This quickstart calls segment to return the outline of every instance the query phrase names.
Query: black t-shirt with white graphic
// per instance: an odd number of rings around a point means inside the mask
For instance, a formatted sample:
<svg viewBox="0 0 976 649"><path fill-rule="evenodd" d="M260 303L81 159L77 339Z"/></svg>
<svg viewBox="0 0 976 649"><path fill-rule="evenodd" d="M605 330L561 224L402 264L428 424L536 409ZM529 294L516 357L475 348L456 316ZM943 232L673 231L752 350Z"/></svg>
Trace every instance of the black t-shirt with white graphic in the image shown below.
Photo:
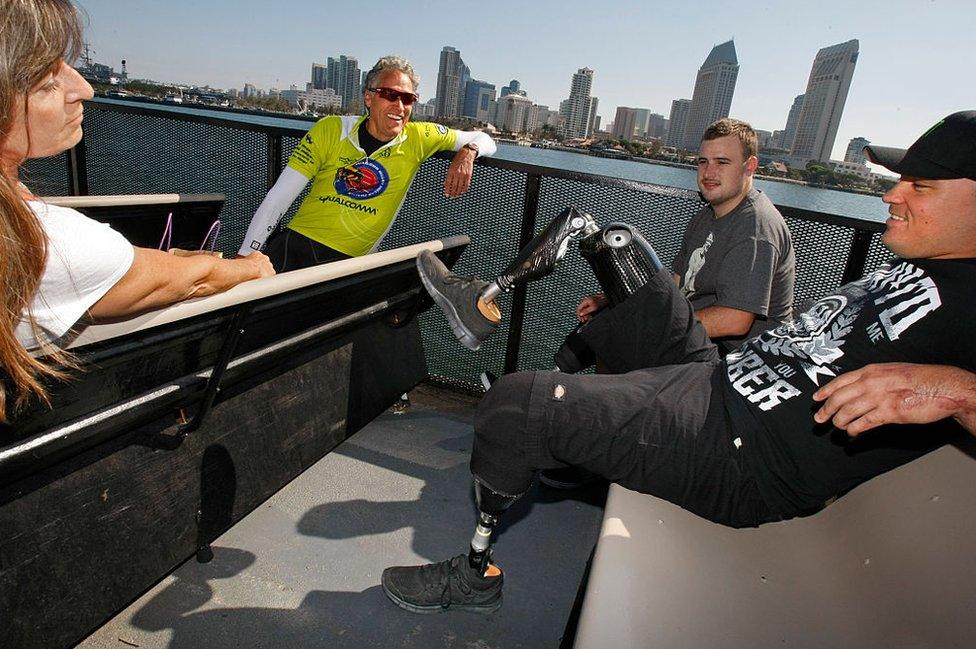
<svg viewBox="0 0 976 649"><path fill-rule="evenodd" d="M899 362L954 365L976 372L976 354L972 323L976 321L976 259L957 260L896 260L820 301L790 322L752 339L726 359L726 401L733 433L741 440L744 455L755 470L763 496L774 510L786 517L818 510L828 499L843 494L860 483L939 447L960 430L951 420L936 426L888 425L853 438L827 424L817 426L812 417L819 405L811 399L814 392L838 375L872 363Z"/></svg>

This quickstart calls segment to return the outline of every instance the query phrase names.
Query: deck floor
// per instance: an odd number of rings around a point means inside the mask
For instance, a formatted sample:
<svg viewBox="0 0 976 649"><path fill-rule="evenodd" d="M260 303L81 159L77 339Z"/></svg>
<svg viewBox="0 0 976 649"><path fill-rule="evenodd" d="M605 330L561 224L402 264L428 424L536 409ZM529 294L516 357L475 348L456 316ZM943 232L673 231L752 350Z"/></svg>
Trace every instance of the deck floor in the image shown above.
<svg viewBox="0 0 976 649"><path fill-rule="evenodd" d="M80 644L83 648L158 647L392 647L485 649L559 647L589 555L598 535L606 489L600 485L568 494L537 486L508 512L495 539L495 557L507 574L502 609L488 616L459 612L430 615L414 615L391 605L378 586L383 567L437 561L465 551L475 522L475 510L468 469L474 400L422 387L411 393L411 408L402 416L387 412L321 460L215 541L213 561L203 564L191 559Z"/></svg>

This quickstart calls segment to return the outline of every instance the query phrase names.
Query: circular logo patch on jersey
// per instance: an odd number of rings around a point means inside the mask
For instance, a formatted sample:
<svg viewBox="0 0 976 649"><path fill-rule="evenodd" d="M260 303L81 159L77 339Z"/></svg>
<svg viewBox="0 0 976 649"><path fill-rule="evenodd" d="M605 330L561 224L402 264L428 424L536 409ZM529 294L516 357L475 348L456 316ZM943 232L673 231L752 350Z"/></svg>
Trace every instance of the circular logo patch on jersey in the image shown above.
<svg viewBox="0 0 976 649"><path fill-rule="evenodd" d="M385 168L375 160L365 160L346 166L340 167L336 173L334 184L337 193L359 200L369 199L383 193L389 184L389 175Z"/></svg>

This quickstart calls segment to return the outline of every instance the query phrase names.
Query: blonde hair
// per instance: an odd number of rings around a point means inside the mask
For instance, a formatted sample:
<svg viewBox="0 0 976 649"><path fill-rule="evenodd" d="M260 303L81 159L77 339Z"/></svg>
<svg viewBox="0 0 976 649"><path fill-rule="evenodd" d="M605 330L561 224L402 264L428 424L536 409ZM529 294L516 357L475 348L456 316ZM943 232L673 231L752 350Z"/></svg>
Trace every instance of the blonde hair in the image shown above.
<svg viewBox="0 0 976 649"><path fill-rule="evenodd" d="M16 327L25 318L36 333L37 327L31 312L31 305L46 266L48 241L37 217L25 202L16 172L6 165L0 174L0 266L4 274L0 287L0 363L9 380L0 384L0 422L6 422L9 402L8 388L14 394L14 410L22 407L32 394L46 400L47 395L42 379L63 377L62 366L72 365L71 356L38 340L48 358L36 358L17 340ZM6 144L19 111L27 112L28 93L66 59L72 61L78 57L82 44L82 30L77 10L68 0L0 0L0 150Z"/></svg>

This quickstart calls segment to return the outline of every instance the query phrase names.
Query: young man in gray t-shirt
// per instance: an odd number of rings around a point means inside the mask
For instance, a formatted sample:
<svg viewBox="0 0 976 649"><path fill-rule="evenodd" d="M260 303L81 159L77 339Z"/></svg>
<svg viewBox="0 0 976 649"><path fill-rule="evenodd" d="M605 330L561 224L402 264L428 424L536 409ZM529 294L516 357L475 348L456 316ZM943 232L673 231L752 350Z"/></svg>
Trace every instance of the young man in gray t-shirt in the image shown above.
<svg viewBox="0 0 976 649"><path fill-rule="evenodd" d="M681 248L673 264L674 280L689 300L709 336L725 352L737 348L740 342L789 319L792 310L795 267L795 259L789 230L783 218L768 198L752 186L752 177L758 165L756 134L746 122L726 118L713 123L703 135L698 161L698 187L708 205L692 218L686 230ZM607 303L605 297L600 294L583 299L576 311L579 319L584 322Z"/></svg>

